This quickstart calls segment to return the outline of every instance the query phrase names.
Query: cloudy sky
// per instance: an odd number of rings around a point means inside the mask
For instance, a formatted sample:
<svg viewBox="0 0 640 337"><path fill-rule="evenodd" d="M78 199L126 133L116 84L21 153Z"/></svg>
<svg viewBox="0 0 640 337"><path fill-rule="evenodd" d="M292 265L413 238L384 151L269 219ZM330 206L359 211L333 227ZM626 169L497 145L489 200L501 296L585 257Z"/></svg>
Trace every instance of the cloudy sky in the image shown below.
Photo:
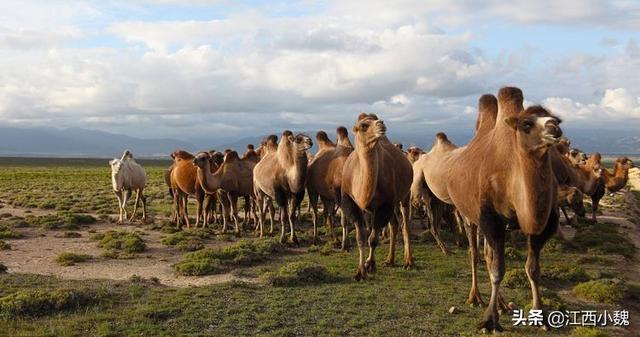
<svg viewBox="0 0 640 337"><path fill-rule="evenodd" d="M555 0L467 1L421 0L379 1L244 1L206 0L36 1L0 1L0 125L29 126L83 127L146 137L240 137L244 134L275 132L287 128L302 130L333 129L339 124L351 125L358 111L378 112L391 127L417 132L423 129L471 128L475 121L477 98L484 93L494 93L503 85L521 86L528 102L543 104L565 118L565 125L590 127L606 125L629 129L640 128L640 3L633 0Z"/></svg>

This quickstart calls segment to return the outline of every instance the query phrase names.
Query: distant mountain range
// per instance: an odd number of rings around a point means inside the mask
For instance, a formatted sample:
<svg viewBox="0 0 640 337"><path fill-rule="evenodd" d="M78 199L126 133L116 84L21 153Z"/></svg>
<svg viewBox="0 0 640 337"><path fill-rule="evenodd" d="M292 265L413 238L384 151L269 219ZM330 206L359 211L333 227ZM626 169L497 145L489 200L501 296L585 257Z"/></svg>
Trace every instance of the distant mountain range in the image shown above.
<svg viewBox="0 0 640 337"><path fill-rule="evenodd" d="M119 155L125 149L130 149L139 157L165 157L175 149L184 149L190 151L205 150L213 148L220 150L230 148L242 153L249 143L257 145L267 134L237 139L220 139L216 140L192 139L177 140L168 138L146 139L100 131L77 128L60 129L52 128L20 128L0 126L0 156L63 157L113 157ZM572 140L572 146L579 148L588 153L597 151L606 154L621 154L636 155L640 154L640 132L633 130L568 129L564 130L566 136ZM428 150L438 129L416 133L390 132L389 136L392 141L402 143L406 146L417 145ZM466 144L472 135L471 130L457 130L453 129L446 132L451 140L460 145ZM315 131L307 131L306 134L315 139ZM331 138L335 140L335 134L327 130Z"/></svg>

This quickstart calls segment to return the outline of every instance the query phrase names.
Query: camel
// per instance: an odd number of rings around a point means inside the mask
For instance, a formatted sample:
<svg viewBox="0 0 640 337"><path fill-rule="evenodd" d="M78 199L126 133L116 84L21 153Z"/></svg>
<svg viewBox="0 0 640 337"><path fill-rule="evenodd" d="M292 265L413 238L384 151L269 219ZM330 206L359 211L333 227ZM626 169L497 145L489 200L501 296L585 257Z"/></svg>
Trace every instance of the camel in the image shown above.
<svg viewBox="0 0 640 337"><path fill-rule="evenodd" d="M236 151L230 151L224 156L224 160L221 166L213 173L211 167L211 154L206 152L201 152L196 155L193 160L193 164L196 168L197 174L197 180L202 190L208 194L217 194L221 199L224 215L223 228L223 232L226 232L227 220L230 215L235 224L235 233L240 235L240 229L237 212L237 201L238 197L243 196L250 197L253 192L253 187L251 174L252 165L248 168L241 165L241 161ZM247 170L250 170L247 177Z"/></svg>
<svg viewBox="0 0 640 337"><path fill-rule="evenodd" d="M577 165L575 170L578 179L577 184L573 185L577 187L586 195L590 196L592 203L592 221L597 224L597 219L596 214L599 206L599 202L605 193L605 184L602 176L601 155L596 152L591 155L584 164Z"/></svg>
<svg viewBox="0 0 640 337"><path fill-rule="evenodd" d="M340 206L342 213L343 228L347 227L345 222L354 220L359 253L359 262L355 278L359 281L367 278L367 273L375 271L376 267L374 251L378 243L378 234L387 223L391 223L389 251L385 264L394 265L395 244L398 222L397 209L401 212L404 247L404 267L408 268L414 265L411 249L409 232L410 200L410 190L412 174L412 167L401 150L390 142L386 136L386 125L374 114L361 113L353 127L356 143L355 149L347 158L343 167L342 178L341 201ZM368 238L369 255L365 263L364 256L366 222L370 225L370 233Z"/></svg>
<svg viewBox="0 0 640 337"><path fill-rule="evenodd" d="M198 227L203 211L203 203L205 198L205 194L197 180L197 170L193 163L194 156L188 152L183 150L177 150L170 155L174 161L171 171L171 187L174 200L174 208L176 211L178 219L185 223L187 228L190 228L190 224L187 211L188 197L191 195L196 197L197 204L196 211L196 222L195 226ZM175 223L179 226L179 220Z"/></svg>
<svg viewBox="0 0 640 337"><path fill-rule="evenodd" d="M208 194L210 193L205 193L205 197L203 213L204 219L204 227L208 226L209 223L214 223L223 224L224 220L224 209L221 209L218 214L218 203L219 199L216 193ZM218 151L214 150L209 150L208 152L210 156L210 165L211 173L215 173L222 164L224 160L224 154ZM221 201L220 208L225 207ZM220 218L217 216L220 215Z"/></svg>
<svg viewBox="0 0 640 337"><path fill-rule="evenodd" d="M634 163L627 157L620 157L616 159L614 167L613 173L603 168L602 173L604 181L606 188L610 193L614 193L620 190L625 187L628 181L628 170L634 167Z"/></svg>
<svg viewBox="0 0 640 337"><path fill-rule="evenodd" d="M259 211L259 225L260 237L264 236L264 217L267 210L269 201L274 200L282 210L282 215L286 215L290 228L290 241L298 245L298 240L295 234L296 213L304 196L306 183L308 161L307 150L313 146L312 140L305 135L301 134L294 135L291 131L287 130L283 133L276 150L273 152L273 136L271 141L267 140L266 153L255 166L253 172L256 201ZM281 221L281 229L280 242L285 242L285 228L284 221Z"/></svg>
<svg viewBox="0 0 640 337"><path fill-rule="evenodd" d="M244 161L252 161L256 163L260 160L260 156L256 150L255 149L253 144L249 144L248 143L246 152L244 154L241 159Z"/></svg>
<svg viewBox="0 0 640 337"><path fill-rule="evenodd" d="M561 139L562 132L559 126L560 120L541 106L531 106L524 110L522 92L519 88L507 87L500 89L498 97L498 111L495 125L492 129L477 133L466 147L440 152L432 157L426 176L429 189L442 201L453 204L467 223L478 224L485 237L485 258L488 268L492 287L490 300L479 328L491 331L502 331L498 317L498 299L499 289L505 270L504 243L507 224L517 225L527 237L528 245L527 261L525 268L532 289L532 309L541 309L542 303L539 290L540 269L539 264L540 251L546 242L556 231L559 219L557 204L557 183L553 174L548 150Z"/></svg>
<svg viewBox="0 0 640 337"><path fill-rule="evenodd" d="M319 131L316 137L319 145L319 150L310 163L308 167L307 176L307 189L309 197L309 203L312 209L312 220L314 228L314 240L316 239L317 233L317 223L318 211L317 206L318 196L322 201L324 210L323 211L324 218L330 234L333 241L337 241L334 231L334 227L336 211L336 204L340 197L341 192L342 172L346 159L353 150L353 146L348 137L348 132L345 127L339 126L336 131L337 137L337 145L331 142L324 131ZM346 229L343 229L342 250L348 250L348 239Z"/></svg>
<svg viewBox="0 0 640 337"><path fill-rule="evenodd" d="M135 217L139 203L142 201L143 211L142 220L147 221L146 202L146 198L144 194L147 178L145 170L133 159L133 155L129 150L125 150L121 159L112 159L109 163L112 173L112 184L114 192L118 200L119 212L118 224L122 224L124 220L128 218L126 207L127 201L132 191L136 191L136 198L133 212L128 221L131 222Z"/></svg>
<svg viewBox="0 0 640 337"><path fill-rule="evenodd" d="M579 188L571 186L561 185L558 189L558 206L564 215L567 223L568 224L577 222L577 217L578 217L584 217L586 213L584 206L583 199L583 194ZM566 211L565 207L570 207L574 212L578 216L572 220L569 218Z"/></svg>
<svg viewBox="0 0 640 337"><path fill-rule="evenodd" d="M587 155L583 152L578 149L573 148L569 150L569 151L566 155L574 165L576 165L585 164L587 159Z"/></svg>
<svg viewBox="0 0 640 337"><path fill-rule="evenodd" d="M410 162L412 164L419 159L420 155L425 153L422 149L416 146L411 146L411 147L407 149L407 158Z"/></svg>

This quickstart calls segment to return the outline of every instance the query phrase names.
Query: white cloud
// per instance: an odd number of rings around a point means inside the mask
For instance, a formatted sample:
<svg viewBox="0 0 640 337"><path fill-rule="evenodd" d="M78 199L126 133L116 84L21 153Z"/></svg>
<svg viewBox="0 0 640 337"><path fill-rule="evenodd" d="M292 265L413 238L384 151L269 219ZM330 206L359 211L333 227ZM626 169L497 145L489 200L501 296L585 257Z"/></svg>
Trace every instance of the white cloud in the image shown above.
<svg viewBox="0 0 640 337"><path fill-rule="evenodd" d="M640 118L640 96L631 94L629 90L625 88L606 89L603 96L598 104L593 103L587 104L577 102L569 98L553 97L543 100L542 104L552 111L557 113L564 119L568 121L589 121L597 123L601 123L608 120L617 121L624 121L632 123L637 122Z"/></svg>

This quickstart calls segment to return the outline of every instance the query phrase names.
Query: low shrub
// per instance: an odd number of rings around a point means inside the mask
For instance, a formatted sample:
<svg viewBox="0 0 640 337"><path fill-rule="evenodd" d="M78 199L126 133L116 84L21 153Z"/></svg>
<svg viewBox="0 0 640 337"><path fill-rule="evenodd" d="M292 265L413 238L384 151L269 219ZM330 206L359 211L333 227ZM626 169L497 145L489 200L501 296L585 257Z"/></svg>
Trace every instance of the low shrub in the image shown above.
<svg viewBox="0 0 640 337"><path fill-rule="evenodd" d="M91 224L96 222L96 219L90 215L78 214L70 212L58 212L58 213L39 216L27 216L26 221L33 225L39 226L45 229L63 229L74 230L79 228L79 225Z"/></svg>
<svg viewBox="0 0 640 337"><path fill-rule="evenodd" d="M590 278L586 271L582 268L577 266L550 266L542 269L542 280L552 280L556 282L581 282L588 281Z"/></svg>
<svg viewBox="0 0 640 337"><path fill-rule="evenodd" d="M581 283L575 286L572 290L573 294L584 299L596 302L603 302L612 304L621 300L625 297L627 287L622 281L615 279L600 279Z"/></svg>
<svg viewBox="0 0 640 337"><path fill-rule="evenodd" d="M72 266L78 263L84 262L92 258L90 255L83 254L79 254L68 252L63 252L59 254L58 255L55 260L59 265L64 266Z"/></svg>
<svg viewBox="0 0 640 337"><path fill-rule="evenodd" d="M193 276L205 275L219 273L226 269L223 267L236 266L249 266L266 260L271 254L281 252L285 249L283 245L271 240L244 240L222 249L204 249L191 253L185 255L181 262L177 263L174 267L179 274Z"/></svg>
<svg viewBox="0 0 640 337"><path fill-rule="evenodd" d="M513 289L518 288L525 288L529 287L529 281L525 271L520 268L516 269L513 269L506 272L504 276L502 284L508 287Z"/></svg>
<svg viewBox="0 0 640 337"><path fill-rule="evenodd" d="M12 228L5 225L1 225L3 226L0 226L0 239L18 239L23 237L23 235Z"/></svg>
<svg viewBox="0 0 640 337"><path fill-rule="evenodd" d="M277 273L269 272L265 273L261 277L264 281L271 285L281 287L302 285L324 283L333 282L337 279L323 266L315 263L307 262L291 262L282 266Z"/></svg>
<svg viewBox="0 0 640 337"><path fill-rule="evenodd" d="M98 247L109 250L122 251L126 253L136 253L143 252L146 248L144 241L139 234L125 231L117 231L111 230L99 235L95 235L91 238L99 238Z"/></svg>
<svg viewBox="0 0 640 337"><path fill-rule="evenodd" d="M632 242L627 238L619 234L617 230L617 225L608 223L598 223L583 227L579 227L571 243L574 249L581 251L585 251L606 254L617 254L629 258L633 256L636 248Z"/></svg>
<svg viewBox="0 0 640 337"><path fill-rule="evenodd" d="M9 295L0 298L0 316L8 317L37 316L49 315L60 311L77 309L100 301L106 294L84 289L64 289L50 290L38 289L36 290L21 290Z"/></svg>
<svg viewBox="0 0 640 337"><path fill-rule="evenodd" d="M11 250L11 248L10 244L9 244L4 241L0 240L0 250Z"/></svg>

